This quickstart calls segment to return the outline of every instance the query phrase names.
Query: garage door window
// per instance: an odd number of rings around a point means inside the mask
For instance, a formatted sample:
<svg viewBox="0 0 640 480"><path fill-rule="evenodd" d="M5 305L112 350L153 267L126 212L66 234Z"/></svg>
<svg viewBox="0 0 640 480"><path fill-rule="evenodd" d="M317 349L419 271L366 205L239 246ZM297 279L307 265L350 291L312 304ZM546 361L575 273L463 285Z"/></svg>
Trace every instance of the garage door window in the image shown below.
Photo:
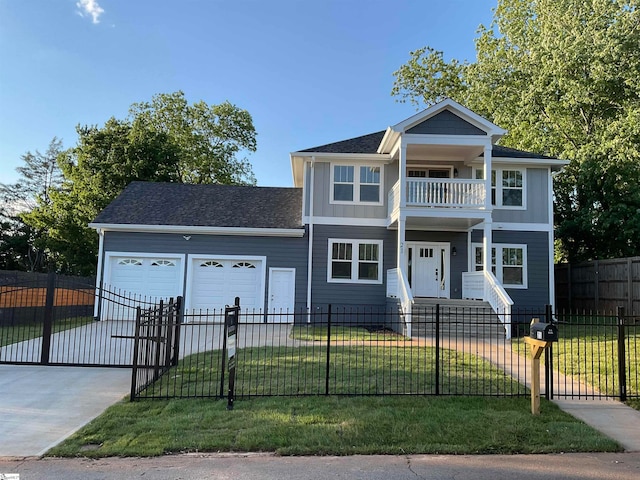
<svg viewBox="0 0 640 480"><path fill-rule="evenodd" d="M119 260L118 264L120 265L131 266L142 266L142 262L140 260L132 258L124 258L120 260Z"/></svg>
<svg viewBox="0 0 640 480"><path fill-rule="evenodd" d="M249 268L254 269L256 268L254 264L247 262L240 262L233 265L233 268Z"/></svg>
<svg viewBox="0 0 640 480"><path fill-rule="evenodd" d="M223 265L215 261L207 261L200 263L199 267L207 268L211 267L212 268L223 268Z"/></svg>
<svg viewBox="0 0 640 480"><path fill-rule="evenodd" d="M156 260L152 261L151 266L171 267L175 267L176 265L177 264L173 261L167 260Z"/></svg>

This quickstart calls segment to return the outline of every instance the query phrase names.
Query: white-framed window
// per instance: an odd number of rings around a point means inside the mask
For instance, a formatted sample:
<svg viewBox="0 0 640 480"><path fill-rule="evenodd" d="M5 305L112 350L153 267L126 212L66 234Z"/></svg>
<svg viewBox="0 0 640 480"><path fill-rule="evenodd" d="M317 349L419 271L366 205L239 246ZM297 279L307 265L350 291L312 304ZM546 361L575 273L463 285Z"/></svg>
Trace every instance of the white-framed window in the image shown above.
<svg viewBox="0 0 640 480"><path fill-rule="evenodd" d="M527 288L528 279L527 268L527 246L518 244L493 244L491 255L491 269L496 277L505 288ZM483 271L483 246L480 244L473 244L473 253L474 271Z"/></svg>
<svg viewBox="0 0 640 480"><path fill-rule="evenodd" d="M328 258L327 281L335 283L382 283L382 240L328 239Z"/></svg>
<svg viewBox="0 0 640 480"><path fill-rule="evenodd" d="M525 189L526 181L526 169L509 167L511 168L501 168L493 169L491 173L491 204L497 207L521 209L526 208L526 193ZM482 168L475 168L475 179L484 179L484 172Z"/></svg>
<svg viewBox="0 0 640 480"><path fill-rule="evenodd" d="M330 203L368 204L377 205L382 205L382 184L383 166L362 165L331 164L331 192Z"/></svg>

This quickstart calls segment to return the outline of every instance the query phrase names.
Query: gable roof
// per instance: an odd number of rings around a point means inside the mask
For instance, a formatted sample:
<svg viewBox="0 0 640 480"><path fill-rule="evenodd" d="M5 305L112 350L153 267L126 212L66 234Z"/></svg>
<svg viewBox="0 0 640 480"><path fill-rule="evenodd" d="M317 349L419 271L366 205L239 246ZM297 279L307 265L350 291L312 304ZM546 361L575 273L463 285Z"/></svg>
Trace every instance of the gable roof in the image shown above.
<svg viewBox="0 0 640 480"><path fill-rule="evenodd" d="M322 153L352 153L375 154L379 145L386 131L381 131L337 142L302 150L299 152ZM525 158L554 159L551 157L513 148L497 145L492 145L492 157ZM481 153L481 157L485 154Z"/></svg>
<svg viewBox="0 0 640 480"><path fill-rule="evenodd" d="M174 183L133 182L94 219L90 226L98 228L104 225L142 225L196 227L216 227L276 229L302 229L302 190L297 188L209 185L198 185Z"/></svg>

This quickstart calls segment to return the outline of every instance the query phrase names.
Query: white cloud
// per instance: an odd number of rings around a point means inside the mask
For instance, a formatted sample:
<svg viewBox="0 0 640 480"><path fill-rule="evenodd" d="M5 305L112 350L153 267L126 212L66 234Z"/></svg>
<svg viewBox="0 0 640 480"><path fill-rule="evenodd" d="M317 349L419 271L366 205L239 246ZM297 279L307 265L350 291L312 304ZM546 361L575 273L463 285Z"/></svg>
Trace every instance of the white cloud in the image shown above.
<svg viewBox="0 0 640 480"><path fill-rule="evenodd" d="M96 0L80 0L75 4L80 10L78 13L82 16L90 15L92 18L92 22L95 24L99 23L99 16L104 13L104 9L100 7Z"/></svg>

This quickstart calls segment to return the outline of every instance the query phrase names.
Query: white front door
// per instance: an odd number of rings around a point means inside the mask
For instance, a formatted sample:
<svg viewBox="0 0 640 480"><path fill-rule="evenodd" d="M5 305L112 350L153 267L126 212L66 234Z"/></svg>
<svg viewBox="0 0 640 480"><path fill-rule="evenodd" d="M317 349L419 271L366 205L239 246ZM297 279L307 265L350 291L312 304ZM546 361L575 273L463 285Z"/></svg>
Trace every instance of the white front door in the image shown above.
<svg viewBox="0 0 640 480"><path fill-rule="evenodd" d="M295 305L295 268L269 268L269 289L268 296L269 300L268 307L268 322L279 322L284 323L293 322L293 316Z"/></svg>
<svg viewBox="0 0 640 480"><path fill-rule="evenodd" d="M416 297L449 298L449 243L415 243L409 245L409 254L408 258L409 264L409 277L412 293Z"/></svg>

